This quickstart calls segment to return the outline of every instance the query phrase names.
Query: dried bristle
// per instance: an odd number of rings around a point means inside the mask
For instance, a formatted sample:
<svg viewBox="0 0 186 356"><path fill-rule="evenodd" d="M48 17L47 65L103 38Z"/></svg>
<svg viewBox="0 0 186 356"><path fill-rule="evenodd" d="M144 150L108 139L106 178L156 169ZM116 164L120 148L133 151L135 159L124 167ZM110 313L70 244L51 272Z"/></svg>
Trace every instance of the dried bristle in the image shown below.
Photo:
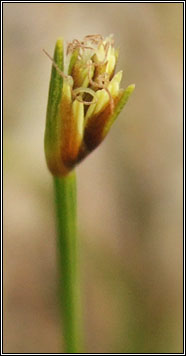
<svg viewBox="0 0 186 356"><path fill-rule="evenodd" d="M89 46L86 46L84 42L82 40L80 43L80 41L76 39L75 38L72 42L67 45L67 52L66 50L67 55L77 49L83 49L81 50L88 49L94 50L94 48Z"/></svg>
<svg viewBox="0 0 186 356"><path fill-rule="evenodd" d="M88 35L84 37L84 41L87 42L85 41L89 41L96 44L97 45L98 45L103 42L103 38L102 35L98 34L94 35Z"/></svg>
<svg viewBox="0 0 186 356"><path fill-rule="evenodd" d="M106 42L104 45L103 41L103 37L100 35L89 35L85 37L88 41L96 41L98 46L102 44L103 44L105 51L105 56L103 61L98 63L97 63L90 61L87 63L88 69L88 71L89 81L92 86L97 88L98 89L105 89L109 96L111 112L113 112L114 108L114 101L110 92L108 88L107 87L109 83L109 78L106 78L107 73L101 74L97 77L96 81L93 81L90 74L91 66L98 67L108 63L108 61L106 61L109 49L110 44L112 45L114 44L114 40L112 38L112 43Z"/></svg>
<svg viewBox="0 0 186 356"><path fill-rule="evenodd" d="M73 97L77 100L85 104L85 105L89 105L97 102L97 98L95 98L95 91L91 90L93 89L81 87L79 88L77 88L73 90ZM81 93L86 93L91 95L95 100L90 102L89 100L89 102L84 100L80 97L78 97L78 93L79 94Z"/></svg>
<svg viewBox="0 0 186 356"><path fill-rule="evenodd" d="M51 61L52 61L53 65L56 69L60 75L60 77L61 75L63 79L69 79L69 76L65 75L64 72L63 73L53 59L45 49L43 49L43 51L48 57Z"/></svg>
<svg viewBox="0 0 186 356"><path fill-rule="evenodd" d="M113 112L114 106L114 101L110 92L108 88L109 80L108 73L100 74L96 79L96 81L92 80L91 75L91 67L99 67L105 64L107 64L108 60L106 60L108 55L109 47L110 45L113 46L114 40L104 43L104 38L99 34L94 35L86 35L82 41L75 39L70 43L67 46L66 54L72 53L77 49L79 49L79 60L83 57L84 50L89 49L95 51L95 48L88 45L87 44L91 43L97 47L103 44L105 51L105 59L101 62L96 63L89 60L85 65L88 70L88 74L89 82L94 88L101 89L105 89L109 96L110 106L111 112ZM83 98L78 96L81 92L82 94L87 93L95 97L95 92L89 88L85 88L81 87L81 88L72 89L72 96L79 101L87 105L91 105L97 101L87 101L83 100ZM70 80L70 84L72 81L72 77L64 74L57 65L51 56L47 52L44 48L43 51L48 57L52 61L53 65L56 69L63 79Z"/></svg>
<svg viewBox="0 0 186 356"><path fill-rule="evenodd" d="M94 63L89 62L88 65L89 70L88 71L88 75L89 81L91 85L99 90L99 89L103 89L108 93L109 97L111 113L113 112L114 108L114 101L110 92L108 88L109 81L108 74L108 73L101 74L97 77L97 81L94 81L92 80L90 71L92 64L94 67Z"/></svg>

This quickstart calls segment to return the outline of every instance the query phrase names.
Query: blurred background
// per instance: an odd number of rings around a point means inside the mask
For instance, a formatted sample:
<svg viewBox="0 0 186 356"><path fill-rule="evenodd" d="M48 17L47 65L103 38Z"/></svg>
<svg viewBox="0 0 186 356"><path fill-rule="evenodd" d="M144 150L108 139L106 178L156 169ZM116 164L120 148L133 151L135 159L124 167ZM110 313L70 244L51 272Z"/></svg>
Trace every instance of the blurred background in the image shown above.
<svg viewBox="0 0 186 356"><path fill-rule="evenodd" d="M45 48L52 55L56 39L61 36L67 41L77 38L81 40L87 34L115 34L115 44L121 49L117 68L124 70L122 87L135 83L136 89L105 141L96 151L77 168L78 184L79 234L81 261L82 290L86 346L85 353L182 353L182 77L182 3L118 3L114 4L104 3L53 3L4 3L4 219L4 353L61 353L61 336L57 296L57 284L54 207L53 203L52 178L46 167L43 146L45 119L51 63L41 50Z"/></svg>

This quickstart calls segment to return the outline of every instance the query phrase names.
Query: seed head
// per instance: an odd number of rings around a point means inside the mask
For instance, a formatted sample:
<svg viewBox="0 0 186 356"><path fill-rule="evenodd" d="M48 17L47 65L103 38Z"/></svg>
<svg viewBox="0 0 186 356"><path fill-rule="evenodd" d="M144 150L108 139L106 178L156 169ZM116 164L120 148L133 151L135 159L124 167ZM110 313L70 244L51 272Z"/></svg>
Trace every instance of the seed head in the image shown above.
<svg viewBox="0 0 186 356"><path fill-rule="evenodd" d="M45 54L52 60L52 69L49 92L45 136L45 154L48 167L52 174L56 176L63 176L68 174L75 166L101 143L109 131L111 126L126 103L136 85L130 85L124 90L119 88L122 77L122 70L115 74L115 70L118 54L114 46L113 35L106 38L98 35L88 35L81 41L75 39L66 46L66 50L64 52L63 40L59 39L56 44L53 58L44 50Z"/></svg>

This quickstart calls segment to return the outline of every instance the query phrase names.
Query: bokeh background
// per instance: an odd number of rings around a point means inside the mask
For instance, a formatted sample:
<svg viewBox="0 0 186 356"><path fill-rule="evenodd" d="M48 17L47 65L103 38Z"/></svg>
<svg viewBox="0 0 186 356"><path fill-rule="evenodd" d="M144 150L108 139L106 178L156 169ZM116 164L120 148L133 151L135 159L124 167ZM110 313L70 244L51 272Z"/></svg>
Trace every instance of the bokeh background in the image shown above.
<svg viewBox="0 0 186 356"><path fill-rule="evenodd" d="M116 44L120 49L118 68L124 70L123 87L135 82L136 89L102 146L77 168L78 182L79 231L81 261L82 291L86 345L85 353L174 353L182 352L182 77L182 4L161 3L118 3L114 4L92 3L42 3L6 4L2 6L4 10L4 353L50 353L61 352L61 335L56 291L57 283L54 208L53 204L52 179L46 168L43 146L45 118L51 63L41 50L45 48L52 55L56 39L62 35L68 42L75 38L81 39L87 34L99 33L103 35L114 33Z"/></svg>

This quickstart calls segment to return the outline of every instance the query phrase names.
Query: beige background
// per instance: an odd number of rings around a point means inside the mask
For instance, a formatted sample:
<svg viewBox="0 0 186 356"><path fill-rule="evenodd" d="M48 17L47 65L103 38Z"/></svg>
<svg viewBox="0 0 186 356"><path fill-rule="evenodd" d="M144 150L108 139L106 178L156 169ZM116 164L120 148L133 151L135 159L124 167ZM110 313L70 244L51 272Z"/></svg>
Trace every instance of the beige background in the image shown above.
<svg viewBox="0 0 186 356"><path fill-rule="evenodd" d="M105 141L91 156L78 167L79 237L81 246L82 283L86 345L85 352L116 353L182 352L182 8L182 4L46 4L4 4L4 223L4 352L11 353L61 352L61 341L56 291L55 226L51 177L46 167L43 149L43 139L47 98L51 64L41 51L42 47L52 53L57 38L62 35L68 42L74 38L82 39L84 35L99 33L106 35L113 33L120 50L118 69L124 69L123 87L136 82L136 90Z"/></svg>

